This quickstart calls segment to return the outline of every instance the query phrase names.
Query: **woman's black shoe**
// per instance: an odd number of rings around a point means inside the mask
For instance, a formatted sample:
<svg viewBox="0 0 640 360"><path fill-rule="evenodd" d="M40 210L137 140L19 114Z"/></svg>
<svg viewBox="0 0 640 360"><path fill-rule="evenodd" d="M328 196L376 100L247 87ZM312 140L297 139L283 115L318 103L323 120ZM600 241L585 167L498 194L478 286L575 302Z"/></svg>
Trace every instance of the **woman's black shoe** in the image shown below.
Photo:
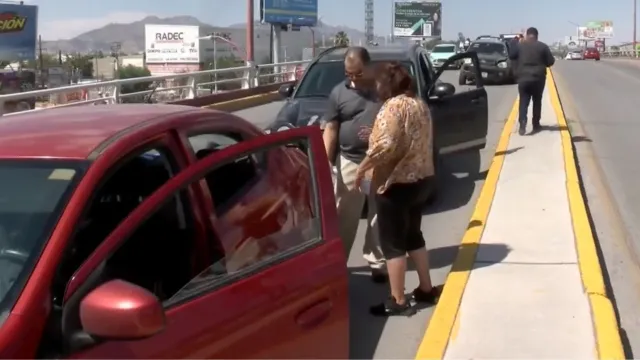
<svg viewBox="0 0 640 360"><path fill-rule="evenodd" d="M439 287L434 287L428 292L423 291L419 288L417 288L412 292L414 300L419 303L426 303L434 305L437 303L441 294L441 291Z"/></svg>
<svg viewBox="0 0 640 360"><path fill-rule="evenodd" d="M408 301L404 304L400 305L392 297L386 301L380 304L376 305L370 307L370 313L375 316L393 316L410 315L412 307Z"/></svg>

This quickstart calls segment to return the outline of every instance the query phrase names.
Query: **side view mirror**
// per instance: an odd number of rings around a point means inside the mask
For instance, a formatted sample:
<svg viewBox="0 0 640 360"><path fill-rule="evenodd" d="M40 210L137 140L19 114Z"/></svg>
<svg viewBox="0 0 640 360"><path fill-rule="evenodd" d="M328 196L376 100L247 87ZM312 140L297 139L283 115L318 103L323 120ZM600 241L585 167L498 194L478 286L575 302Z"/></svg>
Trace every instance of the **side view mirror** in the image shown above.
<svg viewBox="0 0 640 360"><path fill-rule="evenodd" d="M440 98L453 95L455 94L455 88L453 84L441 82L436 84L432 91L431 95Z"/></svg>
<svg viewBox="0 0 640 360"><path fill-rule="evenodd" d="M285 84L287 85L283 85L279 88L278 92L283 98L287 98L291 96L295 87L293 84Z"/></svg>
<svg viewBox="0 0 640 360"><path fill-rule="evenodd" d="M89 293L80 303L80 318L82 326L85 332L93 336L105 339L132 340L146 338L156 334L165 328L165 315L164 310L158 298L148 291L136 285L120 280L112 280L98 287Z"/></svg>

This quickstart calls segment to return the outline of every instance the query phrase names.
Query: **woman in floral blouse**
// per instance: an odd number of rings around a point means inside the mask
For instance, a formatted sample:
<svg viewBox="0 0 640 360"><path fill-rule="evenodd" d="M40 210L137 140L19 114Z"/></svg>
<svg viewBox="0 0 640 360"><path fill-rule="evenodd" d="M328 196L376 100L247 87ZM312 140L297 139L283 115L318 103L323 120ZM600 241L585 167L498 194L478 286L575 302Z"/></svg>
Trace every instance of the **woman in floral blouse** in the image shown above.
<svg viewBox="0 0 640 360"><path fill-rule="evenodd" d="M420 284L412 293L416 302L436 304L440 292L432 285L429 270L428 255L421 229L422 209L432 189L434 172L433 155L433 138L431 115L427 104L415 95L413 80L405 67L399 63L392 62L379 64L375 69L374 74L378 95L384 103L374 123L369 142L369 148L366 157L358 169L356 185L360 186L365 178L371 181L371 191L375 191L375 201L378 211L377 216L381 248L387 260L391 296L388 301L371 307L371 314L385 316L409 314L412 307L404 294L407 254L412 258L418 273Z"/></svg>

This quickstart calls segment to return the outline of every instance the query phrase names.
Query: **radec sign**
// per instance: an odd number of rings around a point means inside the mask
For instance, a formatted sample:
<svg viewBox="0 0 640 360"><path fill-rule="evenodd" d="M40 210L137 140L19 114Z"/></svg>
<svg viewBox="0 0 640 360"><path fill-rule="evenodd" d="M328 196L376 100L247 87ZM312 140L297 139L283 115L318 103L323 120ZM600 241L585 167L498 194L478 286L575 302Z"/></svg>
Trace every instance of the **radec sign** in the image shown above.
<svg viewBox="0 0 640 360"><path fill-rule="evenodd" d="M184 41L184 32L171 32L167 33L156 33L155 37L156 41L160 41L159 42L163 41L167 42Z"/></svg>
<svg viewBox="0 0 640 360"><path fill-rule="evenodd" d="M146 63L151 64L171 64L200 63L199 34L199 26L165 25L145 25L145 47Z"/></svg>

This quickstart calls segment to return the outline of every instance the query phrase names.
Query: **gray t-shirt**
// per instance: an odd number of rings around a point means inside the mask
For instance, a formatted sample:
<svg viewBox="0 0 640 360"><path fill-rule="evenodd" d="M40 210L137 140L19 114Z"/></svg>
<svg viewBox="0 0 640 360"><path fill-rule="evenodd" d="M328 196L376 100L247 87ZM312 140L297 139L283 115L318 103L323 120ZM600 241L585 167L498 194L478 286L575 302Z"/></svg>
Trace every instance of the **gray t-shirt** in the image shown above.
<svg viewBox="0 0 640 360"><path fill-rule="evenodd" d="M358 90L351 87L347 80L338 84L332 91L329 97L328 108L324 118L328 121L336 120L340 123L339 134L339 147L341 155L347 159L356 163L360 163L365 158L368 147L368 140L361 140L358 134L363 128L371 128L381 107L372 91Z"/></svg>

